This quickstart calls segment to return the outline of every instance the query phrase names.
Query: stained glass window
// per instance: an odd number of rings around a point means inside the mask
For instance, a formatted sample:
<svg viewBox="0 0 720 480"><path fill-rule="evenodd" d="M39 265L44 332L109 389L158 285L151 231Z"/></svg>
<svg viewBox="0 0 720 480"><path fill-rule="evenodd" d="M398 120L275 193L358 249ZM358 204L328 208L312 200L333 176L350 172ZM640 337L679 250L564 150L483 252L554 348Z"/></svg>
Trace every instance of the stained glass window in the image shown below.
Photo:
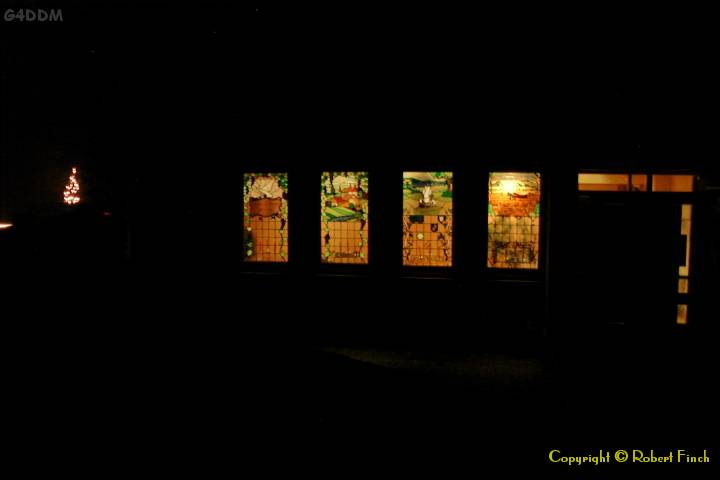
<svg viewBox="0 0 720 480"><path fill-rule="evenodd" d="M245 173L244 178L244 194L243 198L244 206L244 260L259 262L288 262L288 204L287 197L288 177L287 173Z"/></svg>
<svg viewBox="0 0 720 480"><path fill-rule="evenodd" d="M518 269L537 269L539 260L540 216L540 173L496 172L490 174L489 181L488 225L488 251L487 266L491 268Z"/></svg>
<svg viewBox="0 0 720 480"><path fill-rule="evenodd" d="M321 178L321 261L325 263L356 264L368 264L368 233L369 229L368 210L368 172L323 172Z"/></svg>
<svg viewBox="0 0 720 480"><path fill-rule="evenodd" d="M453 172L404 172L403 177L403 266L452 266L453 197Z"/></svg>

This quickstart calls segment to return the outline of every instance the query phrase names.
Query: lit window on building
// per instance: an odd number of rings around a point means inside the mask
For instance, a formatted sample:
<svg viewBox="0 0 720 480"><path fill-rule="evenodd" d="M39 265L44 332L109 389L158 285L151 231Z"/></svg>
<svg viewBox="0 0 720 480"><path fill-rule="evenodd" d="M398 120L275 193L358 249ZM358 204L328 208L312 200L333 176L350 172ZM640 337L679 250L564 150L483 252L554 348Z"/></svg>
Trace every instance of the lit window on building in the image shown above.
<svg viewBox="0 0 720 480"><path fill-rule="evenodd" d="M630 187L631 191L647 192L648 188L648 176L645 174L631 174L631 185Z"/></svg>
<svg viewBox="0 0 720 480"><path fill-rule="evenodd" d="M325 263L348 264L368 264L369 243L368 176L367 172L323 172L321 178L321 261Z"/></svg>
<svg viewBox="0 0 720 480"><path fill-rule="evenodd" d="M682 277L688 277L690 273L690 256L692 217L692 205L688 204L683 204L681 210L681 225L680 232L684 239L684 264L679 267L679 275Z"/></svg>
<svg viewBox="0 0 720 480"><path fill-rule="evenodd" d="M686 192L686 193L693 192L694 179L693 175L669 175L664 174L660 175L653 175L652 182L652 192L677 192L681 193Z"/></svg>
<svg viewBox="0 0 720 480"><path fill-rule="evenodd" d="M688 305L685 304L681 304L677 306L677 312L676 323L679 325L687 325L688 321Z"/></svg>
<svg viewBox="0 0 720 480"><path fill-rule="evenodd" d="M426 266L447 267L452 266L453 204L453 172L403 172L403 266Z"/></svg>
<svg viewBox="0 0 720 480"><path fill-rule="evenodd" d="M287 198L288 178L287 173L245 173L244 178L244 223L243 227L244 261L265 262L288 262L288 202Z"/></svg>
<svg viewBox="0 0 720 480"><path fill-rule="evenodd" d="M490 174L489 180L488 225L488 249L487 266L491 268L514 269L537 269L539 264L540 214L540 202L541 186L539 173L496 172Z"/></svg>
<svg viewBox="0 0 720 480"><path fill-rule="evenodd" d="M684 264L679 267L678 294L685 295L689 293L690 259L690 254L692 223L692 205L688 204L683 204L681 208L681 225L680 232L683 237L685 242L684 249ZM677 324L684 325L688 324L688 307L684 304L678 305Z"/></svg>
<svg viewBox="0 0 720 480"><path fill-rule="evenodd" d="M626 174L592 173L580 173L578 176L578 189L581 191L604 191L625 192L629 190L630 180L630 176Z"/></svg>

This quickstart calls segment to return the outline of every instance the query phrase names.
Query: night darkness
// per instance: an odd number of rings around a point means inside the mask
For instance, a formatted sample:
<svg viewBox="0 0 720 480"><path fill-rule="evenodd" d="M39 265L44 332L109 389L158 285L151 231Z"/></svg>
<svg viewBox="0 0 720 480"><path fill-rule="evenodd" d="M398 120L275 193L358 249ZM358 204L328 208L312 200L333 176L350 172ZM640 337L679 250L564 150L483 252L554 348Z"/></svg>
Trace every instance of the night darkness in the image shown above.
<svg viewBox="0 0 720 480"><path fill-rule="evenodd" d="M288 6L223 1L3 2L1 11L61 9L62 21L1 21L0 222L13 225L0 231L0 306L13 428L9 440L27 468L87 472L234 474L263 470L344 478L351 474L409 476L418 472L485 477L491 468L549 470L550 474L678 470L684 478L710 472L706 465L619 465L570 467L547 460L552 449L579 456L623 449L708 451L714 463L720 462L716 431L718 396L714 391L720 258L720 176L716 141L717 77L709 46L718 42L702 13L621 8L486 7ZM488 172L505 170L543 173L541 267L533 272L499 272L485 267ZM399 186L403 171L454 171L454 266L450 268L401 268ZM332 268L317 261L319 173L330 170L370 172L370 264L362 268ZM243 173L290 172L290 264L256 266L243 261ZM697 178L693 195L623 194L608 202L584 203L576 188L578 171L691 174ZM676 198L693 204L693 256L688 326L654 327L676 299L658 294L657 286L677 273L676 232L661 227ZM82 201L72 208L62 202L71 168L78 167ZM601 316L614 308L628 319L623 328ZM609 245L622 245L615 256L597 254Z"/></svg>

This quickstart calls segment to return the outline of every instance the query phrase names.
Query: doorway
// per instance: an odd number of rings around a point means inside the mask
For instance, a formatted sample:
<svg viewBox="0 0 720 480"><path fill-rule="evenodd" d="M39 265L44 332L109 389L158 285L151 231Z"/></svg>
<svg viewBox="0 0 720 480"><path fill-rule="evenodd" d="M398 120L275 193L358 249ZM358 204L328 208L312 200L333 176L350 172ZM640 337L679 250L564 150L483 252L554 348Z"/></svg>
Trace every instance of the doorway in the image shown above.
<svg viewBox="0 0 720 480"><path fill-rule="evenodd" d="M576 215L575 263L574 267L573 302L578 321L588 322L588 325L611 325L644 330L657 330L671 327L676 324L677 316L678 268L685 260L685 243L678 227L681 216L681 205L666 198L645 194L597 192L580 195Z"/></svg>

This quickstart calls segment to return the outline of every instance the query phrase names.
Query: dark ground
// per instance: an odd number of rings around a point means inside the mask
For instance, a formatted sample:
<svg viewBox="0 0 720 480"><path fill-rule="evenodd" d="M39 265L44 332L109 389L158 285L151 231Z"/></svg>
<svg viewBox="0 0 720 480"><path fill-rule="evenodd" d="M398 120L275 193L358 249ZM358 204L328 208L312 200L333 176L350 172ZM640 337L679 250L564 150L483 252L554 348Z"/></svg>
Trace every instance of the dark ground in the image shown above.
<svg viewBox="0 0 720 480"><path fill-rule="evenodd" d="M547 453L554 448L580 453L622 448L714 448L717 444L716 350L711 340L686 337L634 337L626 332L597 331L592 337L509 337L493 331L475 344L387 343L379 348L341 342L334 347L311 346L307 325L314 325L311 305L280 321L269 307L230 306L245 297L230 294L231 288L210 282L203 287L163 274L144 272L118 304L114 290L98 276L95 282L63 287L31 277L7 287L21 307L4 328L7 419L19 428L12 430L11 455L23 458L28 470L49 466L101 474L118 471L130 474L178 472L204 476L259 468L266 473L323 476L432 474L484 476L490 467L510 471L546 469L562 475L569 467L548 464ZM585 466L581 477L603 467ZM237 283L247 296L252 285ZM305 292L288 293L291 302Z"/></svg>

